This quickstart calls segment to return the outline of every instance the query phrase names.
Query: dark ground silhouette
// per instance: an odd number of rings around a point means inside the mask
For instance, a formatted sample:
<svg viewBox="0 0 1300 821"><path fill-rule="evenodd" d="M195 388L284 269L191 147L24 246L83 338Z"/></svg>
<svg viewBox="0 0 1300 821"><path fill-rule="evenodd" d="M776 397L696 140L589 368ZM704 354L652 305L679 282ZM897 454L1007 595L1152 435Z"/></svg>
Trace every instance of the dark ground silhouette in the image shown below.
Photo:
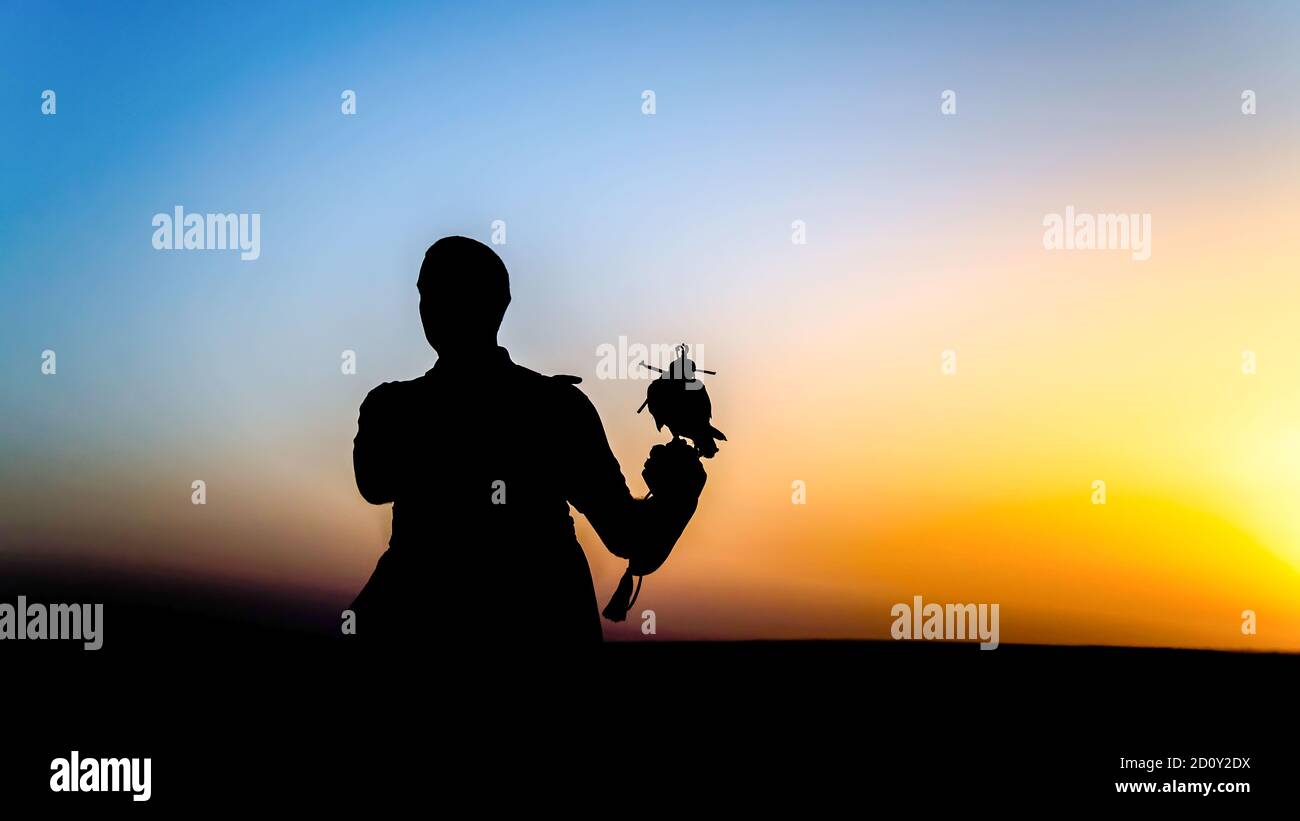
<svg viewBox="0 0 1300 821"><path fill-rule="evenodd" d="M1113 805L1120 756L1252 756L1252 796L1126 798L1149 808L1215 801L1218 814L1285 800L1296 762L1294 688L1300 677L1300 655L1004 644L989 653L970 643L866 641L670 642L656 638L474 659L448 650L436 628L402 654L347 652L356 645L338 634L338 602L204 583L24 565L0 560L0 601L104 602L104 649L88 653L76 642L6 642L0 646L0 697L5 723L0 748L0 807L103 808L110 797L50 793L48 762L75 749L87 754L154 757L153 800L131 813L210 807L255 808L271 794L300 807L334 810L346 799L369 807L454 805L453 800L541 805L650 806L661 801L726 812L791 799L806 811L940 800L999 806Z"/></svg>

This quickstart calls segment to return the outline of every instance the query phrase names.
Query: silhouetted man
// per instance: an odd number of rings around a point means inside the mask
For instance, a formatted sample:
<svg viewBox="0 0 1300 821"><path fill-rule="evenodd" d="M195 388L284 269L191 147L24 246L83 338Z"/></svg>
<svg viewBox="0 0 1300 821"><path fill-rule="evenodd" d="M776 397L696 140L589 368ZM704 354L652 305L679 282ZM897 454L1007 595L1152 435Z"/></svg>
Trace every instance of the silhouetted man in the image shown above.
<svg viewBox="0 0 1300 821"><path fill-rule="evenodd" d="M630 560L634 574L650 573L664 561L693 514L706 477L695 451L682 441L654 447L642 471L652 497L634 500L610 449L596 410L570 378L544 376L514 363L495 338L510 299L507 269L491 248L465 237L446 237L429 248L419 273L420 313L427 340L439 354L435 366L419 379L378 385L363 401L354 446L354 467L359 491L369 503L394 505L391 544L351 608L357 613L357 636L405 641L548 644L600 641L601 631L590 569L575 534L569 503L585 514L610 552Z"/></svg>

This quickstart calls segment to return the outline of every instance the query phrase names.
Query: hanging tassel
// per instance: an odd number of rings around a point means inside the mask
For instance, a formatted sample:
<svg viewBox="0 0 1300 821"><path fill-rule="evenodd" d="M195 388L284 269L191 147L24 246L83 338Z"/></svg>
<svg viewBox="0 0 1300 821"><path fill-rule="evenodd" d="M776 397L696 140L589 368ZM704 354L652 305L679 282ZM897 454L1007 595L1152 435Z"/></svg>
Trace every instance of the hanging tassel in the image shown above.
<svg viewBox="0 0 1300 821"><path fill-rule="evenodd" d="M633 593L633 576L630 562L628 568L623 575L613 595L602 612L603 616L607 619L614 622L620 622L624 621L631 606Z"/></svg>

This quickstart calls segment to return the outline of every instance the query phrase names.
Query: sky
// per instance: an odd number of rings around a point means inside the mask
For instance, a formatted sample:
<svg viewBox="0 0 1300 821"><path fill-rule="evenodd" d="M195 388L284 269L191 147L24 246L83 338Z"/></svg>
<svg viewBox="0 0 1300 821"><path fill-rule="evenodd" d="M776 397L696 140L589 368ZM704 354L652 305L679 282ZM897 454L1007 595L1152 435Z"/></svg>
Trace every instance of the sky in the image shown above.
<svg viewBox="0 0 1300 821"><path fill-rule="evenodd" d="M425 247L448 233L491 241L499 219L514 297L499 338L519 364L582 377L635 492L647 448L665 439L637 409L646 381L596 378L602 346L693 344L725 442L692 525L640 598L664 638L888 638L893 602L999 602L1003 642L1300 650L1300 338L1295 332L1300 115L1300 9L1285 3L1102 3L1079 9L1026 3L658 4L383 4L380 8L254 3L198 8L7 3L0 15L0 553L280 587L346 601L361 587L388 540L389 508L366 505L353 485L350 448L360 401L376 383L418 376L436 361L420 330L414 282ZM154 249L152 217L180 206L188 212L260 214L260 255ZM1044 217L1075 211L1151 215L1151 254L1044 248ZM624 567L578 522L602 603ZM634 622L604 625L607 638L641 638ZM194 479L207 483L207 505L190 504ZM1242 610L1257 613L1258 634L1242 634ZM356 374L341 373L342 351L356 352ZM45 350L56 352L57 373L41 373ZM55 91L56 113L42 114L44 90Z"/></svg>

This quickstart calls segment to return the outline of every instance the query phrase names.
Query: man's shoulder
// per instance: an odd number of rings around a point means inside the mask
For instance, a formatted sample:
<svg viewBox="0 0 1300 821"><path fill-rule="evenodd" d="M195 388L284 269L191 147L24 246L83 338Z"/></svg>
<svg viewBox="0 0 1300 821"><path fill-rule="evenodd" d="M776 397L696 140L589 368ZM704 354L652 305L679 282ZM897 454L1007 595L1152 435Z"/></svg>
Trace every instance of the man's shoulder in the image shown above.
<svg viewBox="0 0 1300 821"><path fill-rule="evenodd" d="M552 391L566 395L584 395L576 386L582 382L581 377L565 374L555 374L547 375L515 363L511 363L511 374L517 380L539 390Z"/></svg>
<svg viewBox="0 0 1300 821"><path fill-rule="evenodd" d="M381 405L418 393L428 381L428 375L423 375L413 379L384 382L371 389L363 401L362 407Z"/></svg>
<svg viewBox="0 0 1300 821"><path fill-rule="evenodd" d="M547 406L567 412L580 412L593 406L590 400L578 386L582 381L580 377L564 374L546 375L512 362L506 374L506 381L497 383L495 391L504 397L513 395L514 400L529 403L543 403ZM363 410L379 410L390 407L405 406L422 401L435 401L440 392L438 383L429 373L409 380L384 382L373 388L362 403Z"/></svg>
<svg viewBox="0 0 1300 821"><path fill-rule="evenodd" d="M515 382L522 390L571 410L592 404L587 396L578 386L582 381L580 377L566 374L543 374L515 363L512 366L512 375Z"/></svg>

